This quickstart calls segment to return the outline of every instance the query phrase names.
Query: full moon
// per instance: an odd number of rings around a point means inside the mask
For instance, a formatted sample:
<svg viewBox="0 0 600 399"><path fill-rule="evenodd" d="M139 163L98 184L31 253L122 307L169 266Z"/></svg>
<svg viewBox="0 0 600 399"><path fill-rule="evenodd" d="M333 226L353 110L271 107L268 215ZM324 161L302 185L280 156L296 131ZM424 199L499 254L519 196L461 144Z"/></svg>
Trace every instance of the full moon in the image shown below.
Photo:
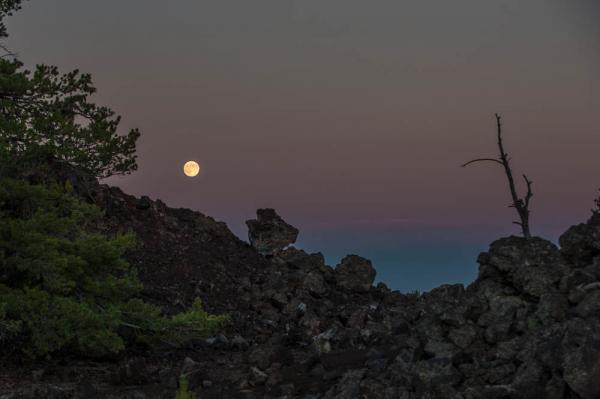
<svg viewBox="0 0 600 399"><path fill-rule="evenodd" d="M198 163L194 161L189 161L184 164L183 169L185 175L189 177L193 177L197 176L200 170L200 167Z"/></svg>

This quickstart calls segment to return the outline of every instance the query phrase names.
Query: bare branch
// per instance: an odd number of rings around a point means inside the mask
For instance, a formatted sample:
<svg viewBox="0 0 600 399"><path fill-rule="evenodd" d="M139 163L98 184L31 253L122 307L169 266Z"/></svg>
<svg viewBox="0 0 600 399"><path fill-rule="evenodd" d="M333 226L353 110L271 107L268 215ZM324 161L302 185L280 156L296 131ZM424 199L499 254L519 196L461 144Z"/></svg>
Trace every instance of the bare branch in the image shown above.
<svg viewBox="0 0 600 399"><path fill-rule="evenodd" d="M523 174L523 177L526 183L527 187L527 191L525 199L525 208L529 209L528 208L531 198L533 195L531 187L533 182L529 180L525 174Z"/></svg>
<svg viewBox="0 0 600 399"><path fill-rule="evenodd" d="M466 164L462 164L461 167L465 167L473 163L487 161L499 163L501 166L502 164L503 163L499 160L494 158L478 158L480 159L475 159L465 163Z"/></svg>
<svg viewBox="0 0 600 399"><path fill-rule="evenodd" d="M0 54L0 58L16 57L16 53L14 53L7 48L6 46L1 43L0 44L0 51L2 51L5 53L1 55Z"/></svg>

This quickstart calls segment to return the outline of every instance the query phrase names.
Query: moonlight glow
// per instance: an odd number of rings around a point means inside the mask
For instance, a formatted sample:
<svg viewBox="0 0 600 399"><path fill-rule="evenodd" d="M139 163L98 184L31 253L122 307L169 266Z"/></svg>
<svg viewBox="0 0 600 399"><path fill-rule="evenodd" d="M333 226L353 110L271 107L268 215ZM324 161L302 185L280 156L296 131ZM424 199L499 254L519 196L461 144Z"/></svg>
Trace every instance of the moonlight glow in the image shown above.
<svg viewBox="0 0 600 399"><path fill-rule="evenodd" d="M189 177L193 177L197 176L200 170L200 167L198 163L194 161L189 161L184 164L183 169L185 175Z"/></svg>

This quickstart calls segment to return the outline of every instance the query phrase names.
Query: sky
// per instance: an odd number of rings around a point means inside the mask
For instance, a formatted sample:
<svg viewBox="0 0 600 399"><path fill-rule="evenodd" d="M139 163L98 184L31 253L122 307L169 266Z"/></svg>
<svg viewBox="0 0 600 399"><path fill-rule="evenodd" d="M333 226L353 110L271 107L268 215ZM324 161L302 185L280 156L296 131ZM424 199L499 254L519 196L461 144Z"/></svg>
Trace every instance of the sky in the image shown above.
<svg viewBox="0 0 600 399"><path fill-rule="evenodd" d="M139 170L132 175L108 180L131 194L160 198L170 206L192 208L226 222L239 237L246 239L245 220L252 218L257 207L272 207L301 231L297 246L312 252L321 251L333 267L345 253L355 253L373 260L379 280L401 291L427 290L443 283L470 283L477 275L476 257L496 238L518 233L502 170L494 164L459 167L471 158L497 156L494 113L503 115L505 144L517 176L525 172L533 180L532 233L555 241L563 230L588 218L600 184L600 2L596 0L453 0L376 1L348 0L159 1L155 0L31 0L7 23L11 36L6 43L30 67L37 63L53 64L66 71L76 68L91 73L99 90L94 99L123 115L123 131L137 126L143 133L138 145ZM193 180L182 175L182 164L195 159L203 169Z"/></svg>

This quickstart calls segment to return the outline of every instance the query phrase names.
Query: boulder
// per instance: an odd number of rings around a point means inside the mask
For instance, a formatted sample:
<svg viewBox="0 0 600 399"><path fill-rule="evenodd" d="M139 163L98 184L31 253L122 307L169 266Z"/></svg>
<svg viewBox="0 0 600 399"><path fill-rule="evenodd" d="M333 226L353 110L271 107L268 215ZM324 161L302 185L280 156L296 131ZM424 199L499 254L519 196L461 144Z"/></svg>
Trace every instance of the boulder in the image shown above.
<svg viewBox="0 0 600 399"><path fill-rule="evenodd" d="M562 254L571 262L576 266L582 267L591 264L594 257L600 255L600 213L596 213L585 223L570 227L565 233L560 236L559 240Z"/></svg>
<svg viewBox="0 0 600 399"><path fill-rule="evenodd" d="M482 265L488 265L492 266L503 273L512 273L523 267L535 267L548 265L559 261L560 255L557 247L549 241L536 237L530 239L526 239L521 237L512 236L497 240L491 244L489 252L480 255L478 261Z"/></svg>
<svg viewBox="0 0 600 399"><path fill-rule="evenodd" d="M257 209L257 219L250 220L246 221L249 230L248 235L250 243L259 253L266 256L270 256L280 251L289 245L295 242L299 233L299 230L285 222L276 212L274 209Z"/></svg>
<svg viewBox="0 0 600 399"><path fill-rule="evenodd" d="M486 340L491 343L499 342L507 337L519 308L525 305L524 301L520 298L515 296L498 296L489 301L489 310L480 316L477 323L482 327L486 327L485 334Z"/></svg>
<svg viewBox="0 0 600 399"><path fill-rule="evenodd" d="M489 252L481 254L478 259L480 266L480 272L478 280L494 280L515 288L522 293L539 298L546 292L558 289L560 279L567 268L562 260L560 252L554 244L546 240L536 237L529 239L513 236L496 240L490 247Z"/></svg>
<svg viewBox="0 0 600 399"><path fill-rule="evenodd" d="M335 269L335 280L337 285L348 290L352 291L367 292L372 286L376 273L375 269L372 266L371 261L356 255L347 255Z"/></svg>
<svg viewBox="0 0 600 399"><path fill-rule="evenodd" d="M449 332L448 336L451 341L457 346L463 349L468 347L474 340L477 336L477 330L475 326L471 324L467 324L459 328L453 329Z"/></svg>
<svg viewBox="0 0 600 399"><path fill-rule="evenodd" d="M575 309L575 313L581 317L585 318L593 316L600 316L600 289L595 289L589 291L578 304Z"/></svg>
<svg viewBox="0 0 600 399"><path fill-rule="evenodd" d="M568 323L567 330L562 343L562 349L565 354L562 364L564 380L572 391L578 394L580 398L589 399L600 397L600 337L597 332L600 331L600 322L591 320L585 321L581 319L575 319Z"/></svg>
<svg viewBox="0 0 600 399"><path fill-rule="evenodd" d="M307 290L310 293L316 296L320 296L326 293L328 289L326 284L321 274L314 272L310 272L305 275L303 282L303 288Z"/></svg>

